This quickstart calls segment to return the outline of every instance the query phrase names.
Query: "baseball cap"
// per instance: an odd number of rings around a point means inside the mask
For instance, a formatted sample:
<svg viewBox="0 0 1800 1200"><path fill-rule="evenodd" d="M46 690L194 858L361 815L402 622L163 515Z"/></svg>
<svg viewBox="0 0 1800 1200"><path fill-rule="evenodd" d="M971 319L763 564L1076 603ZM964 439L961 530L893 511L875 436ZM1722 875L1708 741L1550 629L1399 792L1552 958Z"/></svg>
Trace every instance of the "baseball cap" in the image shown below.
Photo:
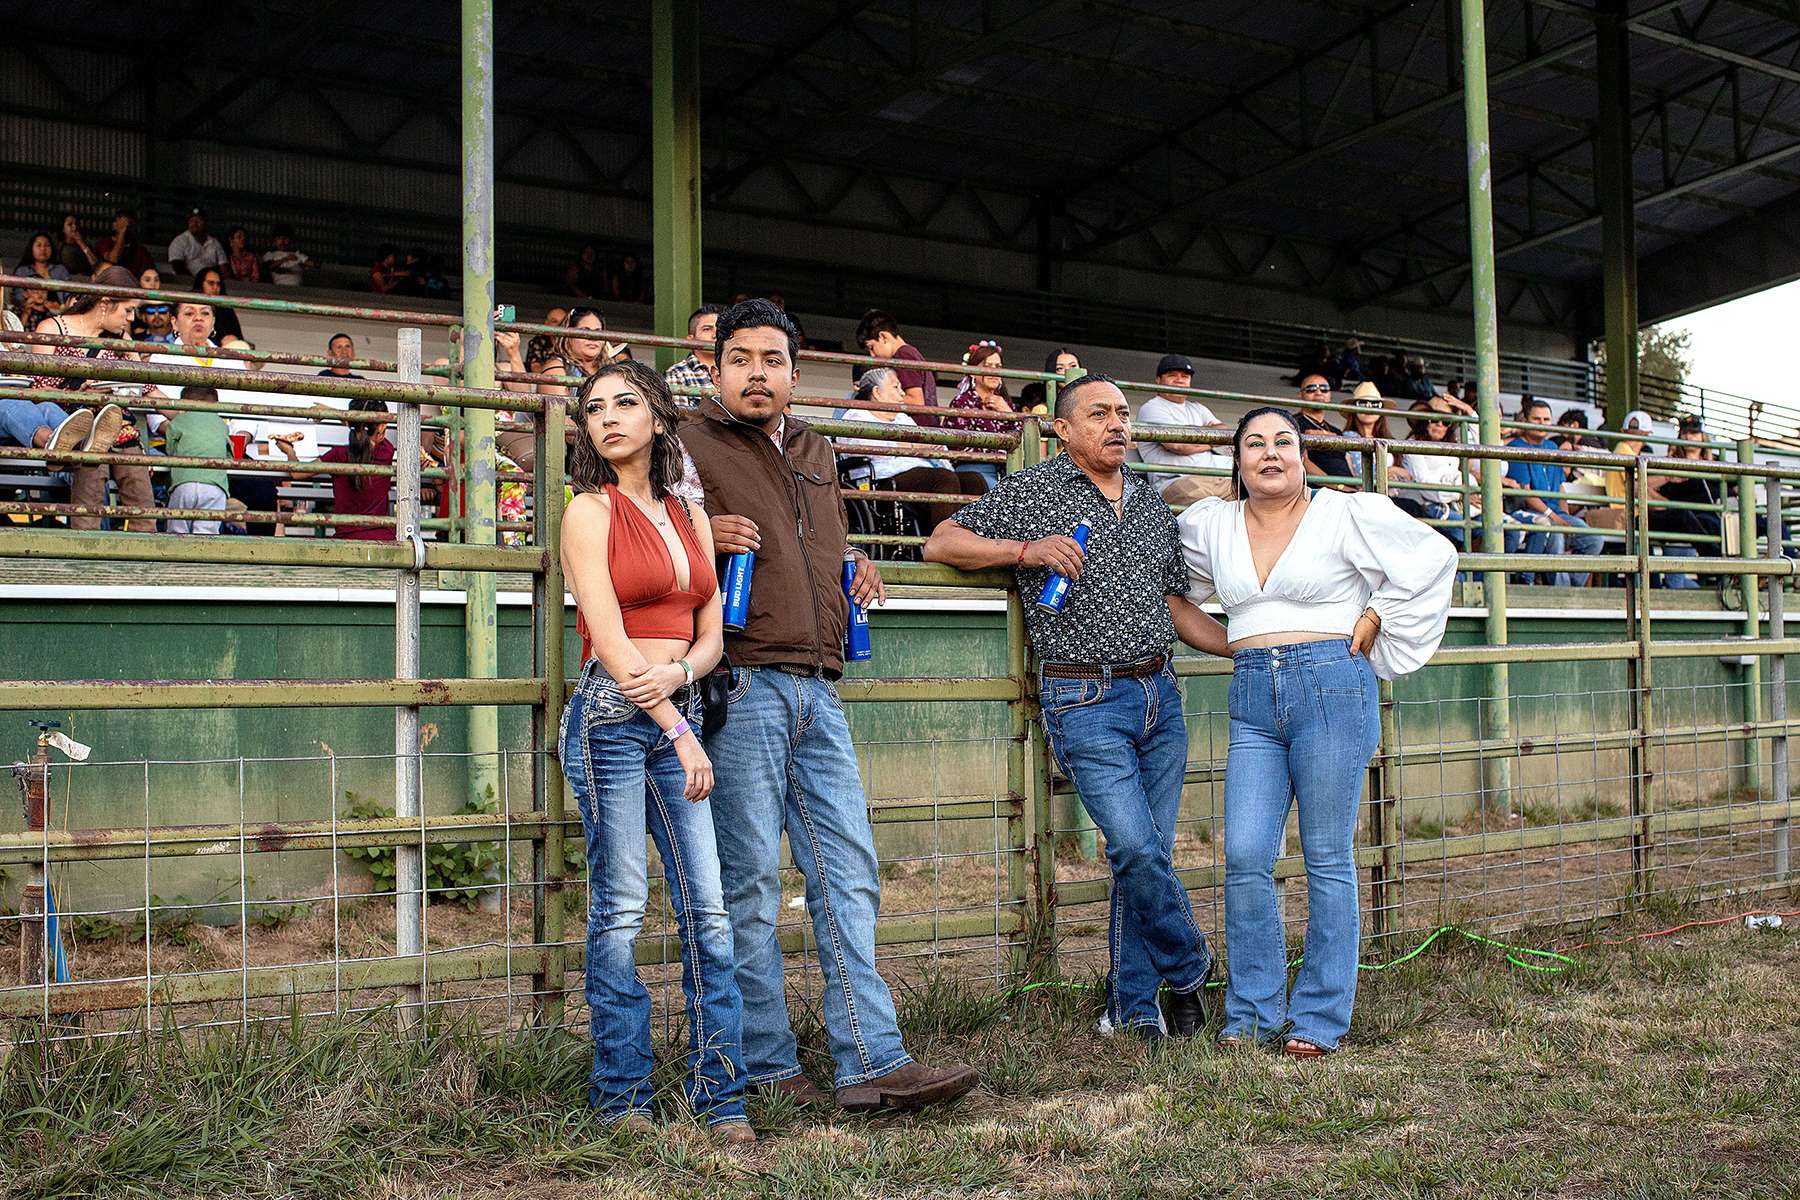
<svg viewBox="0 0 1800 1200"><path fill-rule="evenodd" d="M1193 363L1187 358L1177 354L1166 354L1158 362L1155 373L1159 376L1170 372L1183 372L1191 375L1195 373Z"/></svg>
<svg viewBox="0 0 1800 1200"><path fill-rule="evenodd" d="M189 216L199 216L203 218L207 216L206 211L201 207L195 206L190 209Z"/></svg>
<svg viewBox="0 0 1800 1200"><path fill-rule="evenodd" d="M1621 431L1635 428L1647 432L1652 432L1652 420L1648 413L1642 410L1633 410L1627 413L1621 427Z"/></svg>

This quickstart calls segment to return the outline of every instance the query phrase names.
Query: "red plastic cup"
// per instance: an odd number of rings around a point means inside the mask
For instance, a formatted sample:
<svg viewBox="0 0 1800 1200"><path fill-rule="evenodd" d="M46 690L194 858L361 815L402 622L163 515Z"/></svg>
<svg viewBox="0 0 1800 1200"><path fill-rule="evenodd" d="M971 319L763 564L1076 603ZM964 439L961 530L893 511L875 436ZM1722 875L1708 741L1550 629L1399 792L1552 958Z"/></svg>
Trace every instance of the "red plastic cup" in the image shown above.
<svg viewBox="0 0 1800 1200"><path fill-rule="evenodd" d="M249 435L245 432L230 432L229 439L233 458L242 461L246 456Z"/></svg>

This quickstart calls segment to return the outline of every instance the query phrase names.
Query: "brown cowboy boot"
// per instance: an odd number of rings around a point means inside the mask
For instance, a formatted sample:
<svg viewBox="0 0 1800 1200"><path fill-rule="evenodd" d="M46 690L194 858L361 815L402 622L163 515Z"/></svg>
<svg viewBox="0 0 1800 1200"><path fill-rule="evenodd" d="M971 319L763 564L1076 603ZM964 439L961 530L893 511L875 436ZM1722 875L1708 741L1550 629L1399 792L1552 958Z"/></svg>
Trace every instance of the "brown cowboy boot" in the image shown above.
<svg viewBox="0 0 1800 1200"><path fill-rule="evenodd" d="M971 1067L956 1065L934 1068L918 1062L912 1062L870 1080L836 1089L836 1102L846 1110L857 1111L885 1108L910 1110L956 1099L970 1091L978 1081L977 1072Z"/></svg>

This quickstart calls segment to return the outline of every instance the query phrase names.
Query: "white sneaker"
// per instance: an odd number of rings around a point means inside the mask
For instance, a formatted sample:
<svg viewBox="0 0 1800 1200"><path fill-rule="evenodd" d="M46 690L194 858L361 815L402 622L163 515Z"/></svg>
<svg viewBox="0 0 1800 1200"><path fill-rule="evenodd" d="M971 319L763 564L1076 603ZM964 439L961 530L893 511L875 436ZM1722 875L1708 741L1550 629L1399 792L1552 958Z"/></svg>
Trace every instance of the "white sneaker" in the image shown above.
<svg viewBox="0 0 1800 1200"><path fill-rule="evenodd" d="M94 415L93 426L86 443L81 447L86 452L105 453L111 450L122 432L127 419L125 411L115 404L106 404Z"/></svg>
<svg viewBox="0 0 1800 1200"><path fill-rule="evenodd" d="M44 448L55 451L67 451L85 449L85 444L91 437L95 422L95 414L89 409L81 409L66 416L54 430L51 438Z"/></svg>

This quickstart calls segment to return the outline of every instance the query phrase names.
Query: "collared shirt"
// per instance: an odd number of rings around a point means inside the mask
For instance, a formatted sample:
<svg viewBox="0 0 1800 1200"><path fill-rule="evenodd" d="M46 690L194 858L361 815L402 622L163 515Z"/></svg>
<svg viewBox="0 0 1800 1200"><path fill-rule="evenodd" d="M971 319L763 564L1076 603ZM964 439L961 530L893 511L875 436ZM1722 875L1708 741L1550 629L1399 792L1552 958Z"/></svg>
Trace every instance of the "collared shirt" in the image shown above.
<svg viewBox="0 0 1800 1200"><path fill-rule="evenodd" d="M1506 477L1529 491L1562 492L1567 479L1566 470L1561 464L1538 462L1514 462L1507 465ZM1506 445L1539 450L1556 449L1547 441L1535 445L1521 437L1515 437ZM1565 511L1560 498L1539 497L1548 509L1561 514ZM1508 508L1525 507L1521 497L1516 504L1509 497Z"/></svg>
<svg viewBox="0 0 1800 1200"><path fill-rule="evenodd" d="M1061 614L1038 609L1035 602L1050 573L1046 568L1021 567L1014 574L1024 604L1027 630L1041 661L1097 665L1134 663L1168 651L1176 636L1166 597L1186 594L1189 578L1172 512L1142 475L1126 468L1122 518L1088 476L1065 453L1002 480L996 488L955 513L954 520L968 530L986 538L1025 540L1069 534L1084 519L1090 527L1082 576L1070 588Z"/></svg>
<svg viewBox="0 0 1800 1200"><path fill-rule="evenodd" d="M714 385L710 369L691 352L687 357L671 365L665 372L665 380L672 390L678 388L713 389ZM690 396L684 398L690 402L697 397Z"/></svg>
<svg viewBox="0 0 1800 1200"><path fill-rule="evenodd" d="M168 259L173 264L180 264L187 272L196 274L208 267L224 268L229 263L229 257L224 247L210 232L198 239L190 232L184 230L173 239L168 249Z"/></svg>

